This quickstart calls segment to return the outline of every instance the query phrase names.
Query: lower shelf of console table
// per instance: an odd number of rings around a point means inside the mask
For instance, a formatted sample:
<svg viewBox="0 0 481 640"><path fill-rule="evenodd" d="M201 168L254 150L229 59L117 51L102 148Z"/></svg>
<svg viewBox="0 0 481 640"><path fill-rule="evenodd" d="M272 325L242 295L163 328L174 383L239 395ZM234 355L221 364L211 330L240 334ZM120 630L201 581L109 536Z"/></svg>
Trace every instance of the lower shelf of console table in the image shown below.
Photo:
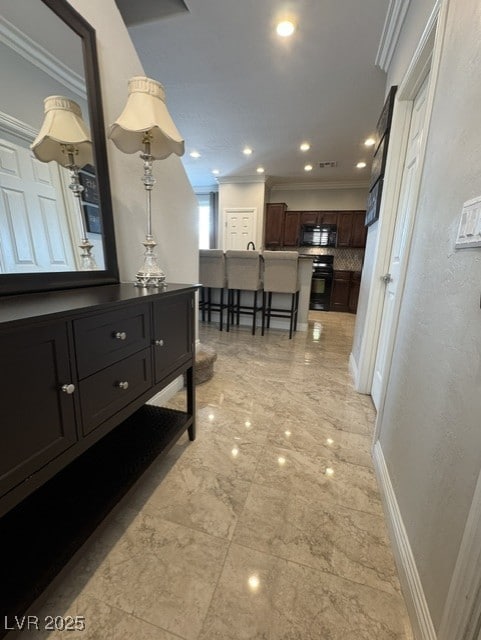
<svg viewBox="0 0 481 640"><path fill-rule="evenodd" d="M38 614L32 605L113 508L154 460L166 453L191 424L190 416L183 412L145 405L5 515L0 521L2 581L0 585L0 601L2 605L2 623L0 627L0 638L5 637L27 611L32 615Z"/></svg>

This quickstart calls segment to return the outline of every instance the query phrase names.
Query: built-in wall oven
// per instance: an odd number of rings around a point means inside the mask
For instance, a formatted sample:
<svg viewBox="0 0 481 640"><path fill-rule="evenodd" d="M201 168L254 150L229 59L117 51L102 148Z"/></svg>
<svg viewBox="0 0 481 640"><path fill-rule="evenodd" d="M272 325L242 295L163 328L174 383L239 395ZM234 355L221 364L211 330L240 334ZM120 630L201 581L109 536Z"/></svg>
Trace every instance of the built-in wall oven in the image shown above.
<svg viewBox="0 0 481 640"><path fill-rule="evenodd" d="M333 264L334 256L330 255L316 255L313 262L313 268L311 284L310 303L309 308L313 310L319 310L328 311L330 308L330 301L333 278Z"/></svg>

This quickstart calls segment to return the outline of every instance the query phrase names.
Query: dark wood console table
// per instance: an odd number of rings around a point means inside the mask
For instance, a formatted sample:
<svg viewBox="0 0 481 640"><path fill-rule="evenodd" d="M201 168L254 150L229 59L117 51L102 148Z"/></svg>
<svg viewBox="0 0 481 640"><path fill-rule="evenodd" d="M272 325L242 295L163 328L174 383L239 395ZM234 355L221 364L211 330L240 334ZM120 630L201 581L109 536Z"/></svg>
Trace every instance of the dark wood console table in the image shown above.
<svg viewBox="0 0 481 640"><path fill-rule="evenodd" d="M137 288L130 284L119 284L44 293L27 294L0 298L0 396L2 411L0 422L0 517L7 512L136 411L148 400L181 374L186 374L187 397L185 417L172 438L176 439L187 429L191 440L195 439L195 395L193 379L194 355L194 295L196 287L192 285L170 284L163 291Z"/></svg>

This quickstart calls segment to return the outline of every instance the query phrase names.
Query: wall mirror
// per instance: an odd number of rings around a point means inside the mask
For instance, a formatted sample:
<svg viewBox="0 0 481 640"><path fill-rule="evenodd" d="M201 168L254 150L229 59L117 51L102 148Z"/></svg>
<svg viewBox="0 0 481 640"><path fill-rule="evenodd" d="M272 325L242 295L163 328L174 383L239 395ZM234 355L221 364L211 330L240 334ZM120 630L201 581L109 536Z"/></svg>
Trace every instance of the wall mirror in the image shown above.
<svg viewBox="0 0 481 640"><path fill-rule="evenodd" d="M95 31L65 0L3 0L0 18L0 85L2 89L2 100L0 104L0 294L59 289L118 282L118 274L99 75L96 50ZM70 172L55 162L40 162L29 148L44 121L44 98L53 95L64 96L78 104L91 135L93 146L93 161L80 167L79 178L84 188L79 205L69 188ZM90 242L97 269L85 270L81 268L79 244L82 236L82 224Z"/></svg>

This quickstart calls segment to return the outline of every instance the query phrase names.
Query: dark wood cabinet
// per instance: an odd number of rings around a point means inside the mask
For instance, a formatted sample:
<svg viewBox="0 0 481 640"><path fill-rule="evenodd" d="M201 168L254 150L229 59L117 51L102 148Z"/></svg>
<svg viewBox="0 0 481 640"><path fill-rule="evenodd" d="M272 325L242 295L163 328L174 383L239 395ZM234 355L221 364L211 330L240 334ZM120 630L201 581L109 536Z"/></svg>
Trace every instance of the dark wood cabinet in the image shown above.
<svg viewBox="0 0 481 640"><path fill-rule="evenodd" d="M356 313L357 311L358 301L360 288L361 274L360 272L352 272L350 284L348 309L350 313Z"/></svg>
<svg viewBox="0 0 481 640"><path fill-rule="evenodd" d="M342 271L334 270L330 304L331 311L347 312L349 309L349 297L351 273L350 271Z"/></svg>
<svg viewBox="0 0 481 640"><path fill-rule="evenodd" d="M0 298L0 396L2 404L2 419L0 423L0 516L10 509L119 424L179 375L186 374L187 396L185 418L172 438L188 428L190 439L195 438L193 369L194 363L194 286L169 284L164 291L142 289L126 284Z"/></svg>
<svg viewBox="0 0 481 640"><path fill-rule="evenodd" d="M264 245L266 249L299 248L302 225L320 225L324 224L337 225L337 248L364 248L366 243L367 230L365 226L365 211L356 210L342 211L288 211L286 203L268 203L266 207Z"/></svg>
<svg viewBox="0 0 481 640"><path fill-rule="evenodd" d="M332 311L356 313L360 288L361 272L354 272L347 270L334 270L332 290L331 294L330 307Z"/></svg>
<svg viewBox="0 0 481 640"><path fill-rule="evenodd" d="M156 384L166 378L193 358L193 335L192 330L193 297L189 295L184 295L153 303L153 334L154 356L154 376Z"/></svg>
<svg viewBox="0 0 481 640"><path fill-rule="evenodd" d="M320 211L319 213L318 220L318 224L331 224L336 225L338 222L338 212L336 211Z"/></svg>
<svg viewBox="0 0 481 640"><path fill-rule="evenodd" d="M265 221L264 244L267 249L281 248L282 244L284 228L284 218L287 207L286 203L270 203L266 205L265 217Z"/></svg>
<svg viewBox="0 0 481 640"><path fill-rule="evenodd" d="M365 211L339 211L338 222L337 247L354 248L365 248L367 231L364 225L365 219Z"/></svg>
<svg viewBox="0 0 481 640"><path fill-rule="evenodd" d="M337 231L337 247L344 247L346 248L351 247L352 230L353 218L353 214L352 210L347 212L340 212L338 216Z"/></svg>
<svg viewBox="0 0 481 640"><path fill-rule="evenodd" d="M74 397L70 387L64 386L72 383L67 323L60 321L38 326L14 328L6 332L0 332L0 351L1 355L0 384L2 403L2 414L0 430L0 496L23 481L27 481L33 473L73 445L77 439Z"/></svg>
<svg viewBox="0 0 481 640"><path fill-rule="evenodd" d="M303 225L314 225L318 224L319 215L319 211L304 211L300 212L300 224Z"/></svg>
<svg viewBox="0 0 481 640"><path fill-rule="evenodd" d="M285 219L283 237L283 241L282 245L287 248L291 247L296 248L299 246L300 220L300 212L296 211L287 211L285 214Z"/></svg>
<svg viewBox="0 0 481 640"><path fill-rule="evenodd" d="M352 227L351 242L351 247L356 248L365 248L366 244L367 234L367 228L365 225L365 211L355 211L353 215Z"/></svg>

